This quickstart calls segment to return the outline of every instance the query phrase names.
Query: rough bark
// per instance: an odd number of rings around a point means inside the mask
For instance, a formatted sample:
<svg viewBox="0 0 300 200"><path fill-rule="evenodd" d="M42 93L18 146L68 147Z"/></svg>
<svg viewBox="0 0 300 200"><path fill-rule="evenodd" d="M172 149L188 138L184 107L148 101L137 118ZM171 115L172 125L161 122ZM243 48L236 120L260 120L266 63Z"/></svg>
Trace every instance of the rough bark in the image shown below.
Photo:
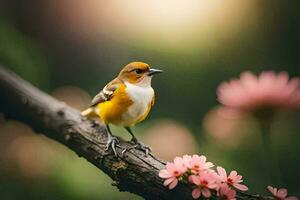
<svg viewBox="0 0 300 200"><path fill-rule="evenodd" d="M13 73L1 66L0 67L0 111L4 112L6 116L22 121L28 124L38 132L41 132L48 137L60 142L78 154L78 156L83 157L93 164L113 179L113 184L121 191L127 191L141 196L145 199L158 200L156 199L167 200L171 199L186 200L191 200L191 189L182 183L173 190L169 190L163 186L163 181L157 176L160 169L164 168L165 162L152 155L145 157L143 152L135 149L127 152L122 156L121 150L132 145L120 139L120 142L117 147L118 158L110 151L105 151L105 146L107 139L106 129L104 125L85 118L81 116L79 111L57 100L33 86ZM267 199L257 195L239 194L238 199Z"/></svg>

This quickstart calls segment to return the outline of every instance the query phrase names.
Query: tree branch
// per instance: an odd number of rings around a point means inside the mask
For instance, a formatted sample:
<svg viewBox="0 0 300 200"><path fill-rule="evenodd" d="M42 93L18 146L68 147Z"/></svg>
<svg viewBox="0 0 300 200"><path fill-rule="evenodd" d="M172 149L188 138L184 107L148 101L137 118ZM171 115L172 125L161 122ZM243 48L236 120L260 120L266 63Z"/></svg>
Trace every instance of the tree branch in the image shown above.
<svg viewBox="0 0 300 200"><path fill-rule="evenodd" d="M169 190L163 186L163 180L158 177L158 173L160 169L164 168L165 162L152 155L145 157L143 152L135 149L126 152L123 157L121 154L122 149L130 147L131 144L120 139L120 143L117 146L118 157L115 157L113 153L105 151L105 146L107 139L107 133L104 125L85 118L81 116L79 111L57 100L45 93L39 90L13 73L0 66L0 108L7 116L27 123L37 131L42 133L51 138L62 143L78 154L81 158L82 156L112 178L113 184L118 187L120 191L127 191L141 196L146 199L155 200L159 199L164 200L174 199L177 200L191 200L191 189L182 183L173 190ZM238 199L268 199L257 195L239 194Z"/></svg>

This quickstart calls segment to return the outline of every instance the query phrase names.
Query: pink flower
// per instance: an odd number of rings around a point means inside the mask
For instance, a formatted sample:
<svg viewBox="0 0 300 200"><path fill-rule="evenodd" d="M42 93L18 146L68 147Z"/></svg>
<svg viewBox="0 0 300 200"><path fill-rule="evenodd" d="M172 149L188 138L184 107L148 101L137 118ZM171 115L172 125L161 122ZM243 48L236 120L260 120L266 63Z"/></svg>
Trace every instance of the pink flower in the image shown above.
<svg viewBox="0 0 300 200"><path fill-rule="evenodd" d="M214 179L209 172L201 171L198 176L194 175L190 176L189 179L191 182L197 186L192 192L192 196L194 199L198 199L202 194L205 198L209 198L211 196L211 192L210 189L215 189L217 186Z"/></svg>
<svg viewBox="0 0 300 200"><path fill-rule="evenodd" d="M238 175L236 171L231 171L228 177L226 171L224 168L218 166L217 169L220 179L221 182L224 183L229 184L227 185L232 186L239 190L243 191L247 191L248 189L248 187L244 185L240 184L241 183L243 182L242 177L241 175Z"/></svg>
<svg viewBox="0 0 300 200"><path fill-rule="evenodd" d="M222 184L220 187L218 194L221 200L236 200L236 191L235 191L232 189L226 184Z"/></svg>
<svg viewBox="0 0 300 200"><path fill-rule="evenodd" d="M203 170L207 170L212 167L215 166L210 162L206 162L206 157L202 155L201 156L195 155L191 156L185 155L183 158L185 164L191 171L191 172L196 174L200 172L199 171Z"/></svg>
<svg viewBox="0 0 300 200"><path fill-rule="evenodd" d="M237 111L255 111L264 108L292 108L299 107L300 103L300 80L297 78L289 79L287 72L281 72L277 74L271 70L266 72L262 72L258 77L250 72L245 72L240 75L240 79L232 79L231 81L223 83L218 87L217 93L219 102L228 108Z"/></svg>
<svg viewBox="0 0 300 200"><path fill-rule="evenodd" d="M177 157L174 159L174 163L167 162L166 169L162 169L159 173L159 176L162 178L166 179L163 184L165 185L163 186L167 186L170 188L168 189L173 189L178 183L178 179L185 173L187 169L185 165L184 164L183 159L179 157Z"/></svg>
<svg viewBox="0 0 300 200"><path fill-rule="evenodd" d="M288 192L287 189L283 188L280 189L274 188L270 186L268 186L267 189L271 192L275 199L280 200L298 200L298 198L293 196L289 197L287 197Z"/></svg>

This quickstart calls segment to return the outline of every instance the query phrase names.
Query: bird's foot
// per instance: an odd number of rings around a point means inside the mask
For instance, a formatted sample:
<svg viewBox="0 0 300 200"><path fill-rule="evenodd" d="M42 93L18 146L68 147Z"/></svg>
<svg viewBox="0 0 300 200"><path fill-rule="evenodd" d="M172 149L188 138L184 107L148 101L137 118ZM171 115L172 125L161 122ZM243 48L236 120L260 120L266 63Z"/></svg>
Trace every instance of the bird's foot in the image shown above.
<svg viewBox="0 0 300 200"><path fill-rule="evenodd" d="M122 151L122 155L124 155L125 152L130 150L133 149L138 149L145 152L145 154L146 158L149 154L150 153L152 152L152 149L148 146L144 144L136 139L132 139L131 141L134 145L131 147L127 148Z"/></svg>
<svg viewBox="0 0 300 200"><path fill-rule="evenodd" d="M141 150L145 152L146 158L152 151L152 149L148 146L144 144L141 142L137 141L135 145L135 148Z"/></svg>
<svg viewBox="0 0 300 200"><path fill-rule="evenodd" d="M112 149L115 156L117 156L116 148L115 147L118 142L119 144L119 142L118 138L113 136L109 136L108 139L105 150L108 151L110 147Z"/></svg>

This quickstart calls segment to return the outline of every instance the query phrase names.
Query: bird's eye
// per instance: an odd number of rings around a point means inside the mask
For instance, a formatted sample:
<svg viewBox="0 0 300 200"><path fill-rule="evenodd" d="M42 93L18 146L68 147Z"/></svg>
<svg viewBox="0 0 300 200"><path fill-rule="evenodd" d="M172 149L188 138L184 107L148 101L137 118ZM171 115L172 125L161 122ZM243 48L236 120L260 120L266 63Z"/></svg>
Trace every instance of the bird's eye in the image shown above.
<svg viewBox="0 0 300 200"><path fill-rule="evenodd" d="M143 72L143 70L141 69L137 69L134 71L138 74L144 73Z"/></svg>

